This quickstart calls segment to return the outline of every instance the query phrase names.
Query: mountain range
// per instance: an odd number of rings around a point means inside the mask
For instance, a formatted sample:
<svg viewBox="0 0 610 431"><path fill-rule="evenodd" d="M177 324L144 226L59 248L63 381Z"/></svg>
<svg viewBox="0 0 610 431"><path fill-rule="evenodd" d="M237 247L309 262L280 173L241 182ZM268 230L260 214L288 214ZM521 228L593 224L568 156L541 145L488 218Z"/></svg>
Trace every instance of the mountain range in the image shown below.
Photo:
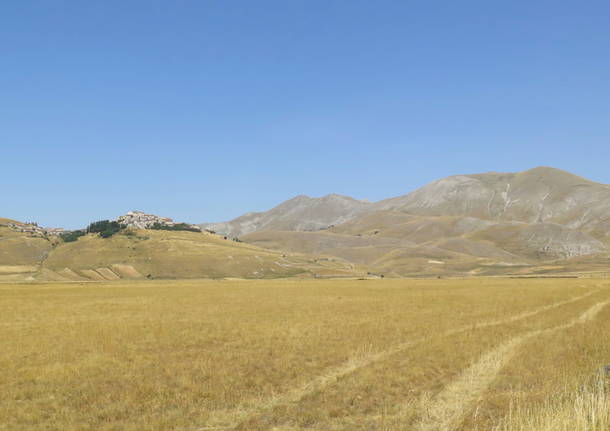
<svg viewBox="0 0 610 431"><path fill-rule="evenodd" d="M538 167L524 172L457 175L435 181L406 195L375 202L364 201L338 195L330 195L319 198L297 196L266 212L249 213L225 223L205 223L200 226L230 236L235 236L248 243L269 249L339 257L369 267L373 271L396 275L473 274L566 270L575 266L586 268L604 266L610 247L610 186L593 182L564 171L548 167ZM596 257L597 266L591 263L592 256Z"/></svg>

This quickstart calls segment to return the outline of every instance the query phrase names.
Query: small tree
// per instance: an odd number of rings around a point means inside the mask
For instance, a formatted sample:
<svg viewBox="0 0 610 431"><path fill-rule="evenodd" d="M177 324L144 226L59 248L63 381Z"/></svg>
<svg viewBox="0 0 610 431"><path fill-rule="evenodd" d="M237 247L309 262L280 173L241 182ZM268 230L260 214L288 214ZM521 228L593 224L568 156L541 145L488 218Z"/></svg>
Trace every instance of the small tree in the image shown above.
<svg viewBox="0 0 610 431"><path fill-rule="evenodd" d="M122 226L118 222L114 221L105 220L101 220L90 224L87 228L87 233L98 233L102 238L106 238L110 237L121 230Z"/></svg>

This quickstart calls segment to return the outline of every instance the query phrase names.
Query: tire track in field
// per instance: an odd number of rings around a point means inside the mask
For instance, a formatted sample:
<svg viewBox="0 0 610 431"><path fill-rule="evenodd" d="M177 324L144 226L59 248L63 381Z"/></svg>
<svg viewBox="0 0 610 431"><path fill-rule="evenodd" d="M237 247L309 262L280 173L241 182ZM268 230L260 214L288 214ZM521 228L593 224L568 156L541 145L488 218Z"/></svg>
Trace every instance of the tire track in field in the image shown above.
<svg viewBox="0 0 610 431"><path fill-rule="evenodd" d="M483 328L503 324L510 323L534 316L561 306L569 304L585 298L599 292L599 290L594 290L573 298L540 307L531 311L523 312L508 318L493 320L495 321L488 321L473 325L473 328ZM454 335L465 331L464 327L449 331L443 335Z"/></svg>
<svg viewBox="0 0 610 431"><path fill-rule="evenodd" d="M447 386L444 390L431 400L431 404L424 413L424 418L417 424L416 429L423 431L451 431L457 429L467 413L475 405L477 401L493 382L503 367L513 358L521 344L530 339L542 334L548 334L575 326L594 319L597 315L610 301L604 301L596 304L578 317L565 324L546 329L535 330L512 338L499 346L483 355L479 360L468 368L456 379Z"/></svg>
<svg viewBox="0 0 610 431"><path fill-rule="evenodd" d="M406 350L426 340L428 338L420 338L398 344L386 350L374 353L361 352L340 365L331 369L300 386L278 395L255 402L253 406L222 411L211 415L207 426L195 429L198 431L213 430L232 430L263 413L279 406L296 403L311 394L333 384L343 377L365 367ZM599 292L599 290L592 290L576 297L539 307L533 310L524 312L502 319L498 319L445 331L441 336L449 336L475 329L515 322L580 300Z"/></svg>

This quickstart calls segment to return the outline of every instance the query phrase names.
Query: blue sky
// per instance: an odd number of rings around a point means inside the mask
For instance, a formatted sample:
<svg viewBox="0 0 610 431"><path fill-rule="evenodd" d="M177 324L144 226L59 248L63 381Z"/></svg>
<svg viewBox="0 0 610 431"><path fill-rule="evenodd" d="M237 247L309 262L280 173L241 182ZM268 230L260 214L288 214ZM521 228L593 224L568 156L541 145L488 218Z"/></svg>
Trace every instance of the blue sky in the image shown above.
<svg viewBox="0 0 610 431"><path fill-rule="evenodd" d="M561 168L600 182L610 183L610 2L604 1L432 1L286 0L100 1L22 0L0 2L0 180L3 187L0 216L71 228L138 209L192 222L227 220L248 211L264 210L297 194L317 196L336 192L372 201L404 194L430 181L450 174L524 170L541 164Z"/></svg>

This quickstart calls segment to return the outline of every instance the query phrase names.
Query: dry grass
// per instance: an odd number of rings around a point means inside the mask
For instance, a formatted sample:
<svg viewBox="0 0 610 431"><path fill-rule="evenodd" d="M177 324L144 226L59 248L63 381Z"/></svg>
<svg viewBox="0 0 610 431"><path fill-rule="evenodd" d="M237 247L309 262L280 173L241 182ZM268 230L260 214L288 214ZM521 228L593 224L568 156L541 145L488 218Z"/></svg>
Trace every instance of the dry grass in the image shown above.
<svg viewBox="0 0 610 431"><path fill-rule="evenodd" d="M610 378L601 371L602 366L610 364L610 306L592 310L598 314L580 324L564 328L558 331L543 333L522 345L517 354L500 373L484 400L463 425L462 430L473 429L476 425L480 430L491 429L506 431L537 430L568 430L607 431L610 427L610 389L608 385ZM498 424L496 419L500 413L507 416Z"/></svg>
<svg viewBox="0 0 610 431"><path fill-rule="evenodd" d="M599 379L577 390L565 391L553 395L543 403L533 408L521 404L509 413L498 425L494 426L493 431L528 431L532 430L541 431L605 431L610 429L610 390L606 379Z"/></svg>
<svg viewBox="0 0 610 431"><path fill-rule="evenodd" d="M445 413L458 409L461 419L449 426L465 429L519 430L517 418L541 418L550 408L565 409L567 397L581 396L583 408L602 398L588 398L577 390L598 367L608 362L610 307L599 309L593 319L566 326L592 307L610 299L609 283L596 280L529 280L473 279L465 280L402 280L142 281L86 284L0 285L0 430L192 430L215 429L267 430L273 429L354 430L445 429L426 419L435 405ZM439 402L481 359L517 338L509 356L468 403L441 408ZM562 365L551 372L538 364L550 365L553 358ZM537 349L541 341L550 348ZM536 407L525 411L526 403Z"/></svg>

